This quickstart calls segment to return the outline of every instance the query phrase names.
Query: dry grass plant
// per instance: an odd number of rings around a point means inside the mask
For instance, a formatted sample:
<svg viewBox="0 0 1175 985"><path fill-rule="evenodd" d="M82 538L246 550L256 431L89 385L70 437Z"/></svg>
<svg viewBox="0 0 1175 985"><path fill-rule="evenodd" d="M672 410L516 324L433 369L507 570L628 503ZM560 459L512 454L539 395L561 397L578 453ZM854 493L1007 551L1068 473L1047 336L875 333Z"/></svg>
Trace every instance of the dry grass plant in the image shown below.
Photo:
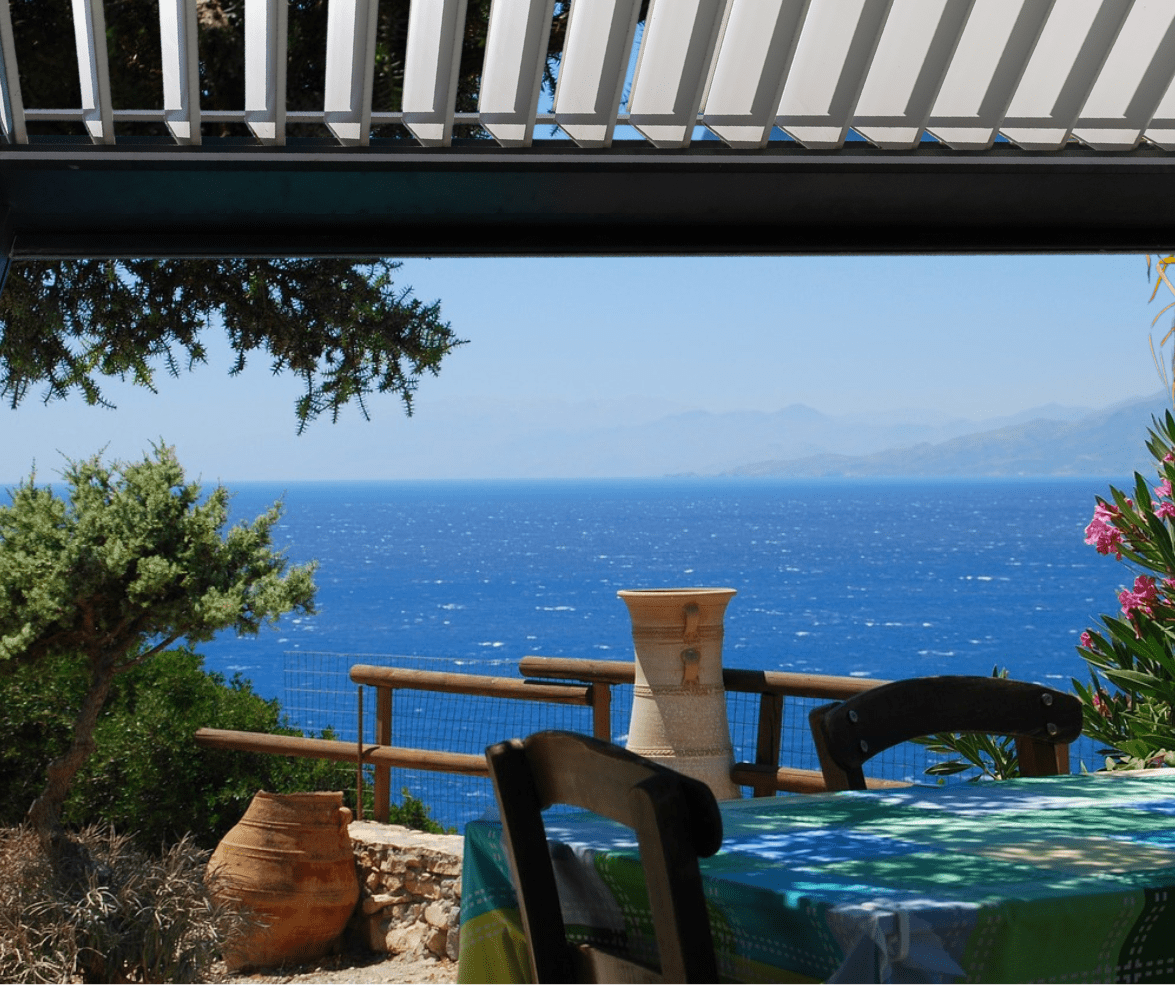
<svg viewBox="0 0 1175 985"><path fill-rule="evenodd" d="M186 982L211 981L225 940L243 931L251 922L247 915L213 899L204 881L209 854L185 838L153 857L134 846L130 838L108 830L89 828L75 836L88 852L92 863L82 878L68 881L55 874L30 828L0 829L0 982Z"/></svg>

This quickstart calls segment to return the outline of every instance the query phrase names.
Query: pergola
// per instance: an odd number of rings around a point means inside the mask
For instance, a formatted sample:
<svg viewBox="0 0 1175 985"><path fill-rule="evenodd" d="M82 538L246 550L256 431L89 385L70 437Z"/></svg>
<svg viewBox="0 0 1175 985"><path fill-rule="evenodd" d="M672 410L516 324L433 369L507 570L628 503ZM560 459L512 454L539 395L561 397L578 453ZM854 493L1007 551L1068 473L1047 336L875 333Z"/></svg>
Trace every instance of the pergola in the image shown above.
<svg viewBox="0 0 1175 985"><path fill-rule="evenodd" d="M542 99L541 82L556 0L493 0L477 112L455 113L456 78L467 0L412 0L408 26L402 105L392 112L372 108L377 0L330 0L323 109L286 112L286 0L245 0L246 94L240 111L201 112L195 0L159 0L159 27L164 70L163 110L112 106L102 0L72 0L81 106L39 109L23 105L9 6L0 1L0 197L3 203L2 245L8 257L746 254L909 252L1154 251L1175 245L1175 0L652 0L643 29L638 29L639 0L572 0L553 101ZM80 121L88 137L30 137L27 122ZM136 120L166 124L167 138L120 137L119 125ZM245 122L253 138L202 137L201 123ZM322 139L286 138L290 123L320 123ZM479 124L493 139L454 139L455 124ZM405 139L371 139L373 125L401 124Z"/></svg>

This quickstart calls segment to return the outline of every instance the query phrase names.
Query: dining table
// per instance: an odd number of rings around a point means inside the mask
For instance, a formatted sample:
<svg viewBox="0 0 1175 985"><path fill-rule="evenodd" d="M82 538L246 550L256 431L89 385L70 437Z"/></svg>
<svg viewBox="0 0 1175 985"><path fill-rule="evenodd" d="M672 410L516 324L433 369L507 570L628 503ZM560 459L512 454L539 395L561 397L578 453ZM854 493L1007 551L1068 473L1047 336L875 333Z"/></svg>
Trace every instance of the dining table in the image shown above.
<svg viewBox="0 0 1175 985"><path fill-rule="evenodd" d="M726 981L1019 981L1175 981L1175 768L725 801L720 804L724 836L719 853L699 861L720 975ZM589 812L548 812L544 819L569 940L609 946L639 960L656 963L656 948L635 838L628 829ZM491 816L465 826L458 981L530 981L527 952L500 824Z"/></svg>

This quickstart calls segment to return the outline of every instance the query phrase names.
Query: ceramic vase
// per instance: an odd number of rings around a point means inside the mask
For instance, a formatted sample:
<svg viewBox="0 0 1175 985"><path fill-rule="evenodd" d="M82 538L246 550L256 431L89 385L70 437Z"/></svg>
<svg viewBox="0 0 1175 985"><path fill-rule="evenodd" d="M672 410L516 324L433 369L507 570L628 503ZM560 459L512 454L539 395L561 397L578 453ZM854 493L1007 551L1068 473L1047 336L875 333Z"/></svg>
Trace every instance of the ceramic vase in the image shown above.
<svg viewBox="0 0 1175 985"><path fill-rule="evenodd" d="M225 835L210 859L208 880L216 895L247 906L259 924L227 943L225 959L230 970L306 962L327 953L341 935L358 901L359 887L348 829L352 811L342 805L341 791L282 795L258 792L240 822Z"/></svg>
<svg viewBox="0 0 1175 985"><path fill-rule="evenodd" d="M687 588L619 591L618 595L626 604L631 618L636 662L636 675L627 749L705 782L720 801L742 796L730 776L733 758L723 682L721 654L724 610L736 591L728 588Z"/></svg>

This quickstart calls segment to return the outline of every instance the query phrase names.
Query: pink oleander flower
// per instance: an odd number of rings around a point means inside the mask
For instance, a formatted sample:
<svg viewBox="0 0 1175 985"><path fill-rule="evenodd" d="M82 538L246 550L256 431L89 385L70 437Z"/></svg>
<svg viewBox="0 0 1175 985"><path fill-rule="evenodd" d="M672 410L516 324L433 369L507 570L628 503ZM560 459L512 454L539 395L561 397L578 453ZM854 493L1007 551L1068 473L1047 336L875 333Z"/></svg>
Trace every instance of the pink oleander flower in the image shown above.
<svg viewBox="0 0 1175 985"><path fill-rule="evenodd" d="M1100 554L1114 554L1117 560L1121 560L1122 534L1112 523L1113 518L1118 512L1117 508L1110 504L1099 502L1095 508L1094 515L1090 523L1085 529L1085 543L1094 546Z"/></svg>
<svg viewBox="0 0 1175 985"><path fill-rule="evenodd" d="M1162 500L1156 506L1154 512L1156 517L1162 519L1166 518L1175 519L1175 503L1167 500Z"/></svg>
<svg viewBox="0 0 1175 985"><path fill-rule="evenodd" d="M1092 649L1094 645L1094 641L1091 635L1088 631L1084 631L1081 635L1079 640L1081 647L1088 649ZM1097 699L1095 693L1095 705Z"/></svg>
<svg viewBox="0 0 1175 985"><path fill-rule="evenodd" d="M1169 450L1164 455L1162 460L1165 462L1175 462L1175 453Z"/></svg>
<svg viewBox="0 0 1175 985"><path fill-rule="evenodd" d="M1154 487L1154 492L1157 497L1163 497L1170 498L1173 496L1171 481L1165 478L1158 486Z"/></svg>
<svg viewBox="0 0 1175 985"><path fill-rule="evenodd" d="M1140 636L1137 621L1137 612L1144 612L1148 617L1153 617L1153 605L1159 602L1159 600L1154 577L1139 575L1135 580L1133 591L1123 590L1118 594L1122 613L1134 624L1136 636Z"/></svg>

